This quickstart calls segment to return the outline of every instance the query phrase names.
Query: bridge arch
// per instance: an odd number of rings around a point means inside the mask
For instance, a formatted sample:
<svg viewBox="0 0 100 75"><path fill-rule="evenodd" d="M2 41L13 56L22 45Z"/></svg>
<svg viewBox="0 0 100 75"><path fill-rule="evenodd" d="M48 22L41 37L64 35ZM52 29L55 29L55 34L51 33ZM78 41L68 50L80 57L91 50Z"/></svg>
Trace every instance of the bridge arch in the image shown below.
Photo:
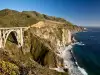
<svg viewBox="0 0 100 75"><path fill-rule="evenodd" d="M16 39L18 47L21 47L23 44L23 36L22 29L16 29L18 30L11 29L13 30L8 30L4 33L3 38L4 39L3 42L3 47L5 47L6 43L8 38L11 33L14 33L14 35Z"/></svg>
<svg viewBox="0 0 100 75"><path fill-rule="evenodd" d="M16 41L16 43L18 45L18 42L20 42L18 41L18 37L17 36L18 36L18 33L14 30L9 31L8 33L7 32L4 40L4 47L6 45L6 43L10 35L12 35L12 37L14 39L14 41ZM13 37L14 36L14 37Z"/></svg>

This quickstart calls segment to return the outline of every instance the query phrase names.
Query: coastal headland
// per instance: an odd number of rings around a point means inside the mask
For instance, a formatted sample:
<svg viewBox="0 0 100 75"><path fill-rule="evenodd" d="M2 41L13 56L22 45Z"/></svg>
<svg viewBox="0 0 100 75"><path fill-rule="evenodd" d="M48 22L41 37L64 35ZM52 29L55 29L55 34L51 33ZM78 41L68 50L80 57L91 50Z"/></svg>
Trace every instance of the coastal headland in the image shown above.
<svg viewBox="0 0 100 75"><path fill-rule="evenodd" d="M71 46L70 45L73 41L72 33L77 32L83 31L85 29L83 28L73 24L65 19L53 16L49 16L44 14L39 13L35 11L24 11L20 12L15 10L5 9L2 10L0 10L0 28L5 27L3 28L10 27L27 27L27 28L23 33L23 46L19 47L18 46L18 41L17 41L14 33L13 32L8 36L7 41L5 44L5 48L1 48L0 51L0 75L68 75L70 74L69 67L72 66L64 63L68 61L69 60L65 61L64 59L67 55L64 56L64 53L62 56L60 55L67 46ZM67 53L69 56L71 55L67 52Z"/></svg>

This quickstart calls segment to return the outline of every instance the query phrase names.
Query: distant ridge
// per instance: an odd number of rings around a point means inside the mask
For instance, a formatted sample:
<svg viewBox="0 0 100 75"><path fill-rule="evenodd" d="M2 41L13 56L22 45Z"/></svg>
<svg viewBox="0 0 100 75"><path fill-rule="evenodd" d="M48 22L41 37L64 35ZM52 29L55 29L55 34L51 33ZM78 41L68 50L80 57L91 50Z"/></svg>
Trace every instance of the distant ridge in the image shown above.
<svg viewBox="0 0 100 75"><path fill-rule="evenodd" d="M32 25L38 23L39 21L43 21L47 20L52 21L59 22L59 24L63 24L67 26L69 26L67 27L72 29L75 28L79 27L75 25L74 25L68 21L65 20L65 19L53 16L50 16L43 14L40 13L35 11L24 11L20 12L15 10L7 9L2 9L4 10L0 10L0 27L24 27Z"/></svg>

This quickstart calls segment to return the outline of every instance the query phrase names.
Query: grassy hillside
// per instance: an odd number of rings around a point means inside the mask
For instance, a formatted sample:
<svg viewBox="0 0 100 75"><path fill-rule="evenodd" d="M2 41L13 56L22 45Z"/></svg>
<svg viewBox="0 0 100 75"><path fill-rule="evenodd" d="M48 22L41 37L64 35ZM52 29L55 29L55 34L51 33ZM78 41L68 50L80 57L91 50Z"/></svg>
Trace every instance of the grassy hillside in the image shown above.
<svg viewBox="0 0 100 75"><path fill-rule="evenodd" d="M64 23L68 26L73 26L73 24L69 22L62 18L52 16L44 15L46 14L41 14L35 11L23 11L21 12L13 10L7 9L3 9L5 10L1 10L0 13L0 27L14 27L12 26L16 27L17 25L17 27L22 26L29 26L38 22L42 20L42 21L45 20L57 21L58 22Z"/></svg>
<svg viewBox="0 0 100 75"><path fill-rule="evenodd" d="M38 22L35 18L24 13L13 10L5 9L3 10L1 10L0 13L0 26L2 27L6 27L19 26L27 26Z"/></svg>

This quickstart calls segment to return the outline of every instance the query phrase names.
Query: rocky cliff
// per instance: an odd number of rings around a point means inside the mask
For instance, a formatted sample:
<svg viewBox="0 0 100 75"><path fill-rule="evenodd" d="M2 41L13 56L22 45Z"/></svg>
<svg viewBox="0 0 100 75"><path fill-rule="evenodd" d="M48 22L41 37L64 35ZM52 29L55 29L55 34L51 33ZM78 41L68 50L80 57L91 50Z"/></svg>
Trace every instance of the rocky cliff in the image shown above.
<svg viewBox="0 0 100 75"><path fill-rule="evenodd" d="M8 39L6 45L5 49L1 49L0 52L0 57L1 55L0 62L0 74L3 75L68 75L68 69L64 67L63 60L59 55L59 53L65 46L69 45L72 41L72 35L71 35L75 30L75 32L84 30L83 29L83 28L76 26L73 25L65 20L61 18L57 18L55 17L49 16L35 12L30 11L26 11L20 12L12 10L6 9L0 11L0 23L2 27L5 26L5 27L10 26L18 26L23 25L21 26L26 26L29 28L25 31L24 32L24 43L23 47L19 48L18 48L16 43L12 42L12 39L14 42L15 36L14 38L12 34L10 34ZM63 68L63 70L59 72L60 71L53 70L57 68ZM19 16L21 16L20 18L20 22L19 20ZM11 17L11 19L8 18Z"/></svg>

